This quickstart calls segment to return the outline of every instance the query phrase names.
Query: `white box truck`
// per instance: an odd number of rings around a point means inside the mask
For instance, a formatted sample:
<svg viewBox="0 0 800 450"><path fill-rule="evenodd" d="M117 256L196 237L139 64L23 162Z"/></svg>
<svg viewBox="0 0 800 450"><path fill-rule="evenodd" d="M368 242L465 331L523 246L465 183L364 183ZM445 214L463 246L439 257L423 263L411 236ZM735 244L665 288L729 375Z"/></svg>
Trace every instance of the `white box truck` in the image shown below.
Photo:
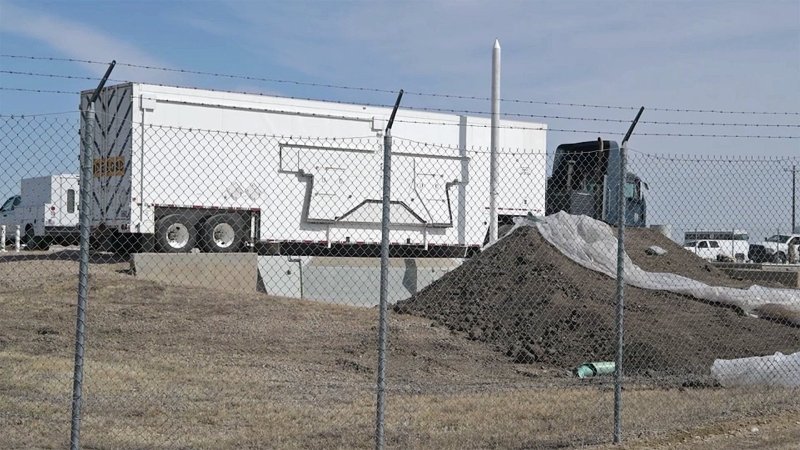
<svg viewBox="0 0 800 450"><path fill-rule="evenodd" d="M185 252L195 248L213 252L241 251L255 246L262 253L375 255L380 241L383 134L392 109L387 108L133 83L105 87L96 102L91 158L93 162L92 213L93 240L98 244L128 244L142 251ZM489 171L490 119L399 109L393 128L391 210L393 255L408 249L418 256L464 257L479 249L486 242L489 219ZM500 225L511 223L513 216L544 213L546 173L546 125L528 122L501 121L497 212ZM82 93L82 109L86 109L91 90Z"/></svg>
<svg viewBox="0 0 800 450"><path fill-rule="evenodd" d="M78 199L79 185L78 176L73 174L54 175L22 179L20 193L5 200L0 208L0 225L6 225L6 238L9 242L15 238L16 226L20 226L21 241L30 249L45 249L52 243L64 245L76 244L78 240Z"/></svg>

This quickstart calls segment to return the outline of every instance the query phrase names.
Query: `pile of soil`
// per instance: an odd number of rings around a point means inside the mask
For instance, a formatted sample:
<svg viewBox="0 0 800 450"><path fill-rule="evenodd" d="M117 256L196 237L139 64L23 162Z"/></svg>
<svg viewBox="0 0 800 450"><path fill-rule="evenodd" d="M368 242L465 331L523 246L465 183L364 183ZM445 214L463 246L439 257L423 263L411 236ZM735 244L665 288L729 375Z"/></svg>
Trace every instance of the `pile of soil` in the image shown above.
<svg viewBox="0 0 800 450"><path fill-rule="evenodd" d="M613 361L615 354L615 280L584 268L573 262L544 240L535 228L524 226L409 299L397 303L395 311L423 316L466 335L471 339L487 343L518 363L533 363L568 368L590 361ZM750 317L735 308L707 303L687 296L625 286L625 372L632 375L707 375L714 360L771 354L777 351L791 353L800 350L800 328L781 323ZM626 250L635 263L646 270L676 273L711 284L746 288L750 283L733 279L652 230L629 229L626 234ZM653 244L669 251L665 256L649 256L643 251Z"/></svg>

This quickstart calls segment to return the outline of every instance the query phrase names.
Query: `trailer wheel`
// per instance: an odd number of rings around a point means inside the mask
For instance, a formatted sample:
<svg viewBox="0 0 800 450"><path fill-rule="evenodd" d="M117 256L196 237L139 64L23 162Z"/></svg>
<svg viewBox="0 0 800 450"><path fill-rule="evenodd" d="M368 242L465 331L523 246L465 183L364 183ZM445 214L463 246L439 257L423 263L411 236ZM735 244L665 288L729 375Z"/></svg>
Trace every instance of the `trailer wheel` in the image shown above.
<svg viewBox="0 0 800 450"><path fill-rule="evenodd" d="M203 244L205 250L209 252L222 253L239 251L243 245L246 234L246 228L243 221L239 216L232 214L219 214L208 218L203 224L202 228Z"/></svg>
<svg viewBox="0 0 800 450"><path fill-rule="evenodd" d="M195 245L196 239L196 232L192 223L185 217L179 214L173 214L164 217L158 220L155 227L156 241L157 246L160 251L171 253L189 252Z"/></svg>

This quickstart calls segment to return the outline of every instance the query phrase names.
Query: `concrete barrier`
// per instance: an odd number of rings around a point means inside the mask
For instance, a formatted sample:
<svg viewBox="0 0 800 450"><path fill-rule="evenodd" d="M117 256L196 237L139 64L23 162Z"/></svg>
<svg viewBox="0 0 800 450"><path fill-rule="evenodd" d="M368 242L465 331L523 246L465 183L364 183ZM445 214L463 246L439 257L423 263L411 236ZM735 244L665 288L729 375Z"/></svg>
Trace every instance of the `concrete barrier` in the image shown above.
<svg viewBox="0 0 800 450"><path fill-rule="evenodd" d="M137 277L173 285L208 288L232 291L261 291L270 295L358 306L376 306L379 302L380 258L261 256L251 253L220 254L206 253L171 254L137 253L132 255L131 268ZM411 296L460 265L463 260L446 258L391 258L389 270L389 301L393 303Z"/></svg>
<svg viewBox="0 0 800 450"><path fill-rule="evenodd" d="M790 288L800 288L800 273L796 270L769 270L765 268L760 269L722 268L730 276L757 282L776 282Z"/></svg>
<svg viewBox="0 0 800 450"><path fill-rule="evenodd" d="M360 306L376 306L379 302L380 258L307 257L258 256L258 266L263 290L270 295L308 299L332 303ZM389 301L393 303L411 296L460 265L463 260L447 258L391 258L389 270Z"/></svg>
<svg viewBox="0 0 800 450"><path fill-rule="evenodd" d="M253 253L189 253L175 254L137 253L132 255L131 262L131 268L137 277L167 284L194 287L199 287L232 291L243 291L254 292L257 288L258 273L257 266L257 255Z"/></svg>

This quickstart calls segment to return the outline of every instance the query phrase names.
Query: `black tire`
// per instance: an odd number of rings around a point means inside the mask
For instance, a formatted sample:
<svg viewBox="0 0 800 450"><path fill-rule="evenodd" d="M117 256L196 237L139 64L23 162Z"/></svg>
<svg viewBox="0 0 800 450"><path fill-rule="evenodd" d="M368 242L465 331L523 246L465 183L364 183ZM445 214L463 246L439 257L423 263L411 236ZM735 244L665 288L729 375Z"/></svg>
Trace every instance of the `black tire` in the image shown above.
<svg viewBox="0 0 800 450"><path fill-rule="evenodd" d="M49 250L50 246L50 239L46 237L42 236L36 236L35 231L32 224L26 225L24 236L22 238L22 242L25 246L25 250Z"/></svg>
<svg viewBox="0 0 800 450"><path fill-rule="evenodd" d="M773 257L773 262L776 263L780 264L784 264L787 262L787 258L785 254L782 252L777 252Z"/></svg>
<svg viewBox="0 0 800 450"><path fill-rule="evenodd" d="M164 217L156 221L155 228L155 235L156 247L158 251L168 253L185 253L190 251L195 247L196 239L196 231L193 222L186 217L180 214L173 214Z"/></svg>
<svg viewBox="0 0 800 450"><path fill-rule="evenodd" d="M244 246L248 231L244 221L240 216L232 214L219 214L209 217L202 225L201 230L203 247L205 251L216 253L227 253L240 251Z"/></svg>
<svg viewBox="0 0 800 450"><path fill-rule="evenodd" d="M39 237L35 236L28 242L28 248L32 250L39 250L46 251L50 249L51 239L47 237Z"/></svg>
<svg viewBox="0 0 800 450"><path fill-rule="evenodd" d="M35 231L32 224L27 224L25 227L23 236L21 236L21 243L27 246L35 240Z"/></svg>

